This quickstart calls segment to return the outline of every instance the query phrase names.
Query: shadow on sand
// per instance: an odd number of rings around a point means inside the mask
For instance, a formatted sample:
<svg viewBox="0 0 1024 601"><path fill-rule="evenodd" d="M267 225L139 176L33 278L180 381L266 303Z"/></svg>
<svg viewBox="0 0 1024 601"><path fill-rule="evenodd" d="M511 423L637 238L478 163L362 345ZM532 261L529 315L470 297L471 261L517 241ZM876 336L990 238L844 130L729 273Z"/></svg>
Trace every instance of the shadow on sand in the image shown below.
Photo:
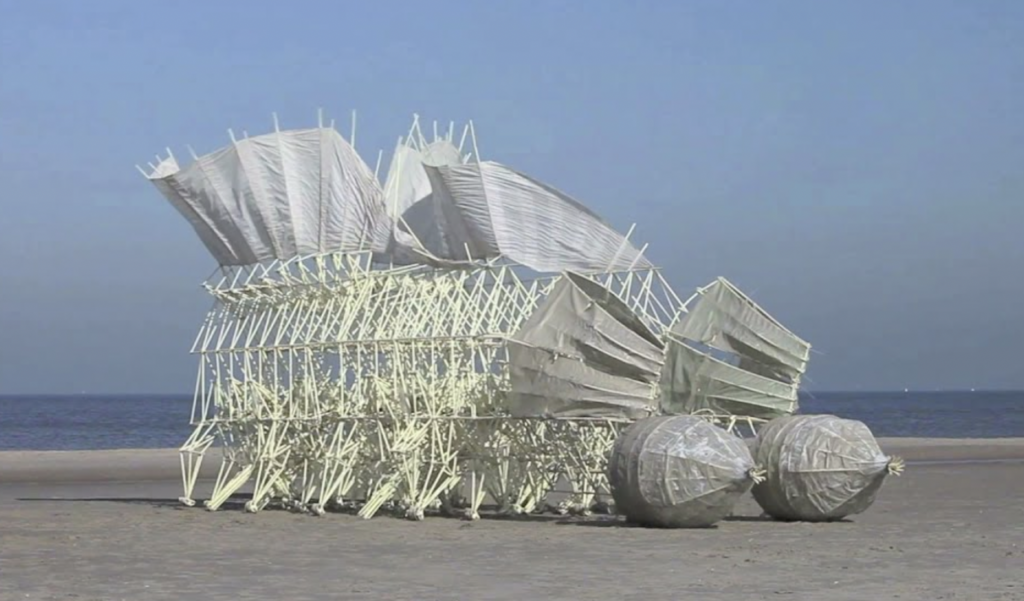
<svg viewBox="0 0 1024 601"><path fill-rule="evenodd" d="M173 499L146 497L62 497L58 498L36 497L22 497L15 500L19 502L62 503L113 503L133 505L145 505L162 508L169 508L182 510L203 509L200 505L193 507L187 507L177 499ZM248 494L238 494L232 496L222 505L220 509L233 510L243 510L246 502L252 497Z"/></svg>
<svg viewBox="0 0 1024 601"><path fill-rule="evenodd" d="M560 526L570 526L600 528L636 528L656 530L667 529L638 524L612 514L596 514L588 516L576 516L553 513L508 514L499 512L496 507L482 506L479 514L481 521L532 523L545 523ZM15 499L19 502L59 503L116 503L132 505L142 505L179 510L192 510L203 509L201 503L194 507L187 507L176 499L133 497L98 497L64 498L24 497ZM814 525L820 522L778 520L762 514L758 515L731 516L724 518L722 522L794 524ZM251 499L251 494L239 493L232 496L220 507L218 511L244 511L246 502ZM443 519L464 521L468 525L472 524L459 509L452 514L434 510L426 513L426 519ZM374 518L407 519L402 513L382 508ZM358 509L352 507L330 508L328 514L358 515ZM263 511L284 511L294 513L303 513L271 503ZM834 524L853 524L852 520L846 518L823 523ZM705 527L684 529L699 530L715 529L720 527L716 524Z"/></svg>

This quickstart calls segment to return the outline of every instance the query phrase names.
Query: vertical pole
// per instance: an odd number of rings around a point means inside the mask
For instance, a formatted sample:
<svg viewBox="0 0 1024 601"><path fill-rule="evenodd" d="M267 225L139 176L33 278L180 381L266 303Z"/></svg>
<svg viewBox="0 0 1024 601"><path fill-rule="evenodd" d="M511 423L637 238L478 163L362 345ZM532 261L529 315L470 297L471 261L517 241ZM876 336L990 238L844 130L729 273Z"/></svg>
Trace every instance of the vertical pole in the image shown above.
<svg viewBox="0 0 1024 601"><path fill-rule="evenodd" d="M356 129L357 119L356 110L353 108L351 118L351 125L350 144L354 150L356 146Z"/></svg>

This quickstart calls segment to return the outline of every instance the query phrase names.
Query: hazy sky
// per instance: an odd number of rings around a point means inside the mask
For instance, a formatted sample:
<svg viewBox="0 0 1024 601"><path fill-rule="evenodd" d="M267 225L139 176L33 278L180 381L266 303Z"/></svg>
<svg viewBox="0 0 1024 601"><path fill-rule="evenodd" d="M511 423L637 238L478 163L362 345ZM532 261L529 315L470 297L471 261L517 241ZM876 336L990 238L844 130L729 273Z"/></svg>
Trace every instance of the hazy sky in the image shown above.
<svg viewBox="0 0 1024 601"><path fill-rule="evenodd" d="M0 392L188 392L193 385L196 359L187 352L210 301L198 286L216 267L189 226L133 168L170 145L182 157L186 143L203 153L228 143L226 128L266 133L276 110L284 127L312 127L318 106L345 123L352 108L359 110L358 148L371 165L379 148L391 149L417 111L425 119L475 119L483 155L528 172L582 199L625 231L631 222L680 295L720 274L727 276L816 348L809 376L811 389L1024 388L1024 1L693 2L671 1L192 2L0 1Z"/></svg>

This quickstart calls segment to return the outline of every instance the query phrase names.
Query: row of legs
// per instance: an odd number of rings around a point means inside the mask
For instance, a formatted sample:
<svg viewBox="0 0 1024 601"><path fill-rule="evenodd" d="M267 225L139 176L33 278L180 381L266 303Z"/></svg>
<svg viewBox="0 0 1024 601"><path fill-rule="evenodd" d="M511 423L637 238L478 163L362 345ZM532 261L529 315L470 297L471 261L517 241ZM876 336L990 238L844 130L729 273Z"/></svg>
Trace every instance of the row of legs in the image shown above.
<svg viewBox="0 0 1024 601"><path fill-rule="evenodd" d="M281 420L200 423L180 450L184 492L181 502L192 506L201 483L199 477L204 460L216 444L220 453L220 468L204 506L214 511L246 487L253 491L244 508L254 513L275 502L291 509L321 514L331 507L354 508L362 518L371 518L383 509L402 512L409 519L422 519L427 511L459 512L475 520L483 503L493 503L504 513L529 513L552 506L559 512L587 513L607 495L606 461L618 432L627 424L610 420L557 420L498 418L489 419L412 417L405 420L358 418L292 422Z"/></svg>

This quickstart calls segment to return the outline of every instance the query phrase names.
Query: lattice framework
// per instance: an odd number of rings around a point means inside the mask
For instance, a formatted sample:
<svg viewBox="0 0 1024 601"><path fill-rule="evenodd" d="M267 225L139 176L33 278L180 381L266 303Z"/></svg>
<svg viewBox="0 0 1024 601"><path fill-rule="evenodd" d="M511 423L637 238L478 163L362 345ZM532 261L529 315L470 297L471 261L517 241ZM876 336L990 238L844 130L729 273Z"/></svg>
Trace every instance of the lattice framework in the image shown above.
<svg viewBox="0 0 1024 601"><path fill-rule="evenodd" d="M321 514L329 504L355 504L367 519L386 506L399 508L410 518L421 518L430 507L462 507L474 518L486 496L510 513L540 509L560 478L568 482L570 494L559 507L562 511L587 511L596 496L606 489L604 462L622 420L512 418L503 409L508 386L505 340L527 318L558 277L527 274L520 267L497 262L468 269L448 270L375 264L370 253L341 253L225 270L207 288L215 300L192 350L201 357L193 413L194 432L182 447L183 502L191 504L203 455L218 440L224 452L220 472L206 505L215 510L250 481L254 491L246 509L257 512L273 500ZM596 274L592 277L624 300L655 331L664 330L679 314L682 304L656 270Z"/></svg>

